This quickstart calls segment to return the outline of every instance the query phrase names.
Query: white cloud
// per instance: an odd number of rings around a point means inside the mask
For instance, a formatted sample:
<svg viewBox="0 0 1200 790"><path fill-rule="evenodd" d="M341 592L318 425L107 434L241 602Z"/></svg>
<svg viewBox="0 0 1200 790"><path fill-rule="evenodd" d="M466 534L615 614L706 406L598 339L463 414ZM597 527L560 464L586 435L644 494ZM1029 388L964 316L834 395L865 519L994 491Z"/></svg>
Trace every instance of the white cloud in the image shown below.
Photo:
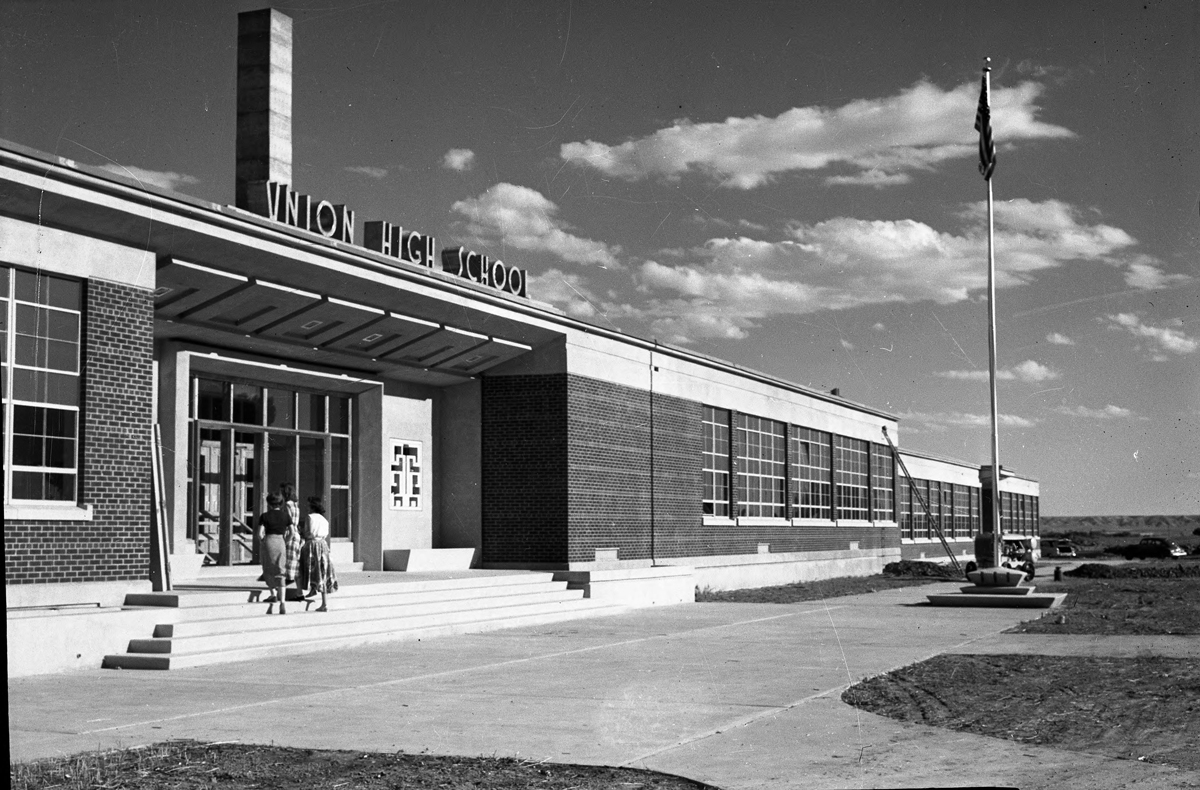
<svg viewBox="0 0 1200 790"><path fill-rule="evenodd" d="M472 169L474 163L475 155L472 150L455 148L448 151L443 158L443 167L454 171L463 172Z"/></svg>
<svg viewBox="0 0 1200 790"><path fill-rule="evenodd" d="M1075 341L1067 336L1057 332L1052 332L1046 336L1046 340L1053 345L1059 345L1070 346L1075 345Z"/></svg>
<svg viewBox="0 0 1200 790"><path fill-rule="evenodd" d="M989 415L957 412L908 412L897 415L903 421L908 420L924 425L933 430L943 430L949 427L958 427L965 426L969 427L990 426L991 420ZM999 414L997 419L1002 426L1017 428L1030 428L1035 426L1039 421L1010 414Z"/></svg>
<svg viewBox="0 0 1200 790"><path fill-rule="evenodd" d="M1060 374L1046 366L1032 360L1026 360L1011 368L1005 369L998 369L996 375L997 380L1012 381L1020 381L1030 383L1036 383L1059 378ZM934 373L940 377L955 380L978 381L989 381L989 370L979 370L959 371L953 370Z"/></svg>
<svg viewBox="0 0 1200 790"><path fill-rule="evenodd" d="M1162 271L1161 267L1148 260L1139 260L1128 264L1124 277L1126 283L1129 287L1145 290L1156 290L1178 285L1191 280L1191 276L1184 274L1167 274Z"/></svg>
<svg viewBox="0 0 1200 790"><path fill-rule="evenodd" d="M1083 406L1071 407L1064 406L1051 409L1051 411L1068 416L1090 419L1104 420L1121 419L1127 419L1133 417L1133 412L1129 409L1109 404L1102 408L1096 409Z"/></svg>
<svg viewBox="0 0 1200 790"><path fill-rule="evenodd" d="M1107 315L1106 319L1115 327L1123 328L1135 336L1151 340L1163 351L1175 354L1186 354L1195 352L1200 346L1200 342L1179 330L1168 327L1158 327L1143 323L1138 315L1131 313L1121 313L1114 315ZM1164 361L1169 357L1157 352L1153 357L1158 361Z"/></svg>
<svg viewBox="0 0 1200 790"><path fill-rule="evenodd" d="M568 232L569 226L556 216L559 207L535 190L507 183L498 183L478 197L455 202L451 209L466 218L466 231L482 244L495 243L520 250L546 252L575 263L590 264L620 268L616 255L621 251L618 246L576 236Z"/></svg>
<svg viewBox="0 0 1200 790"><path fill-rule="evenodd" d="M685 118L648 136L613 145L591 140L563 144L559 152L562 158L629 181L658 176L672 180L693 169L714 176L723 186L744 189L760 186L781 173L841 167L853 172L830 174L826 183L883 186L908 182L912 170L927 170L950 158L968 158L977 154L977 138L972 125L978 97L978 85L974 80L947 91L923 80L890 97L856 100L837 108L817 106L792 108L773 118L758 115L696 124ZM1015 87L995 89L992 94L993 126L996 138L1008 144L1023 140L1073 137L1071 130L1036 120L1042 85L1026 81Z"/></svg>
<svg viewBox="0 0 1200 790"><path fill-rule="evenodd" d="M531 293L536 293L538 299L560 307L570 316L582 319L593 319L602 312L601 299L593 292L580 275L555 269L551 269L541 274L531 276L529 289Z"/></svg>
<svg viewBox="0 0 1200 790"><path fill-rule="evenodd" d="M942 305L960 302L987 287L986 266L980 265L986 250L985 210L982 204L962 213L969 223L964 231L950 234L914 220L865 220L842 217L789 228L791 238L767 242L746 237L714 238L682 255L677 249L670 257L679 263L644 262L638 273L639 284L646 292L669 291L691 304L712 304L719 312L755 320L774 314L802 314L887 303L931 301ZM1000 204L996 213L998 243L1005 252L998 262L997 286L1012 287L1032 280L1036 272L1072 262L1117 254L1135 241L1120 228L1084 222L1073 208L1059 201L1034 202L1022 199Z"/></svg>
<svg viewBox="0 0 1200 790"><path fill-rule="evenodd" d="M113 163L106 163L98 169L129 178L131 178L145 186L151 186L176 192L180 186L197 184L201 182L197 177L172 171L156 171L134 166L124 166Z"/></svg>
<svg viewBox="0 0 1200 790"><path fill-rule="evenodd" d="M388 174L388 169L379 167L369 166L349 166L344 168L348 172L366 176L377 180L385 178Z"/></svg>

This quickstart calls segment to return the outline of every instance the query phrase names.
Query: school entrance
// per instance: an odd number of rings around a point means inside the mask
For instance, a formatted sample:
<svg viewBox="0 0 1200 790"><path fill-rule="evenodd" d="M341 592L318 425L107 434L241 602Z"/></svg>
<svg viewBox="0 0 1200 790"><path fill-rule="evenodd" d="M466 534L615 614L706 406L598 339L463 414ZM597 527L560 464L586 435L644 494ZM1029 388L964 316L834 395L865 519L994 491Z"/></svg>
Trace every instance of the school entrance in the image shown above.
<svg viewBox="0 0 1200 790"><path fill-rule="evenodd" d="M187 532L208 565L228 566L257 563L256 519L266 509L266 497L287 482L295 486L302 516L309 496L320 496L325 504L333 540L350 538L353 507L351 492L351 452L352 400L346 395L256 384L239 380L193 377L190 382L188 492L190 518Z"/></svg>

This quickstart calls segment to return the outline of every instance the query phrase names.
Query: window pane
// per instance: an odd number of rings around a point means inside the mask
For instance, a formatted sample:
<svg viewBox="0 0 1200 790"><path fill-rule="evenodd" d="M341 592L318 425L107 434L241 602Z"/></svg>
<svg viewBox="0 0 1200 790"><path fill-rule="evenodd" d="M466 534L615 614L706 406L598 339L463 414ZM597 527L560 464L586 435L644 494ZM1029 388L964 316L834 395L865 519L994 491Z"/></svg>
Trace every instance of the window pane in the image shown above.
<svg viewBox="0 0 1200 790"><path fill-rule="evenodd" d="M23 335L65 340L77 340L79 336L79 314L22 304L17 304L16 319L16 330L18 334Z"/></svg>
<svg viewBox="0 0 1200 790"><path fill-rule="evenodd" d="M270 388L268 392L267 409L267 424L272 427L293 428L295 412L294 403L296 394L290 390Z"/></svg>
<svg viewBox="0 0 1200 790"><path fill-rule="evenodd" d="M199 378L197 399L198 403L197 411L199 419L229 422L230 418L229 387L228 383Z"/></svg>
<svg viewBox="0 0 1200 790"><path fill-rule="evenodd" d="M42 461L44 446L44 440L39 436L26 436L14 434L12 445L12 463L22 466L43 466Z"/></svg>
<svg viewBox="0 0 1200 790"><path fill-rule="evenodd" d="M300 502L304 502L309 496L326 497L325 465L325 442L323 438L300 436L299 441L299 475L297 483L297 494Z"/></svg>
<svg viewBox="0 0 1200 790"><path fill-rule="evenodd" d="M15 273L16 277L16 299L58 307L79 310L81 302L81 286L79 282L18 269Z"/></svg>
<svg viewBox="0 0 1200 790"><path fill-rule="evenodd" d="M19 500L60 501L75 501L75 476L70 474L27 472L14 471L12 476L13 480L13 498Z"/></svg>
<svg viewBox="0 0 1200 790"><path fill-rule="evenodd" d="M79 378L73 375L14 368L12 372L13 378L13 399L64 405L77 406L79 401Z"/></svg>
<svg viewBox="0 0 1200 790"><path fill-rule="evenodd" d="M350 406L348 397L333 395L329 395L329 433L349 434Z"/></svg>
<svg viewBox="0 0 1200 790"><path fill-rule="evenodd" d="M331 485L349 485L349 439L341 437L331 437Z"/></svg>
<svg viewBox="0 0 1200 790"><path fill-rule="evenodd" d="M262 388L257 386L242 384L233 384L233 422L241 424L262 425Z"/></svg>
<svg viewBox="0 0 1200 790"><path fill-rule="evenodd" d="M330 493L330 501L327 515L330 523L331 538L350 538L349 500L348 489L333 488Z"/></svg>
<svg viewBox="0 0 1200 790"><path fill-rule="evenodd" d="M325 431L325 396L311 393L299 393L298 402L298 429L314 431Z"/></svg>

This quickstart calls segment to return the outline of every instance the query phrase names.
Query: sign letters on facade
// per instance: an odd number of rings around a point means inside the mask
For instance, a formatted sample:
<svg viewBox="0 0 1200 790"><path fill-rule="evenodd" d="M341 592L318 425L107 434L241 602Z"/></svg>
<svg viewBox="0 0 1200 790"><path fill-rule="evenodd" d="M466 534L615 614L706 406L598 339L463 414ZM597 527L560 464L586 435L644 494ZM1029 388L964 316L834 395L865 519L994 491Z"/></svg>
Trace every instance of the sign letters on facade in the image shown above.
<svg viewBox="0 0 1200 790"><path fill-rule="evenodd" d="M253 211L277 222L316 233L349 244L354 244L355 213L344 205L331 203L325 200L316 201L310 196L295 192L286 184L269 181L261 182L261 191L251 190ZM501 291L524 297L528 297L526 272L484 255L459 247L441 252L442 270ZM433 269L437 256L436 238L384 221L366 221L364 225L363 247L405 262Z"/></svg>

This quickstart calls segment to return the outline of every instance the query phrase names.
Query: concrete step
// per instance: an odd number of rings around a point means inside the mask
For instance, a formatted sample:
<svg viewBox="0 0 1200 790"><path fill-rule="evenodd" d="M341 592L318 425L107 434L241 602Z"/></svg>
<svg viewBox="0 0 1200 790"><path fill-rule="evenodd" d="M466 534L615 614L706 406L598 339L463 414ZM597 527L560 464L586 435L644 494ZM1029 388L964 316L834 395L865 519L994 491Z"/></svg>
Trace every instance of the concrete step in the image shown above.
<svg viewBox="0 0 1200 790"><path fill-rule="evenodd" d="M402 639L414 639L577 618L626 610L624 604L602 603L584 597L584 591L568 589L566 580L555 581L552 573L505 573L462 576L406 576L373 578L344 586L329 598L334 608L328 612L305 611L303 602L290 602L288 616L266 616L266 602L248 603L249 596L264 594L262 586L251 578L229 579L165 593L132 595L126 600L130 607L158 605L163 617L152 630L153 637L130 639L126 653L105 656L103 666L113 668L167 668L226 662Z"/></svg>
<svg viewBox="0 0 1200 790"><path fill-rule="evenodd" d="M345 601L330 595L331 610L327 612L306 611L303 601L289 604L289 615L275 616L266 624L263 619L268 603L217 607L212 610L198 610L214 616L204 619L195 619L155 625L154 638L185 637L246 631L262 631L266 625L273 629L297 628L312 623L314 617L322 623L358 623L400 617L412 617L469 610L482 611L509 606L582 599L582 593L547 584L543 587L493 594L486 597L468 597L460 594L453 598L407 601L402 593L363 600L347 609ZM415 594L424 598L431 593Z"/></svg>
<svg viewBox="0 0 1200 790"><path fill-rule="evenodd" d="M446 603L461 606L463 602L483 601L494 597L542 593L564 589L563 584L544 578L539 578L520 584L497 585L493 587L465 587L440 590L397 588L390 585L371 585L368 593L346 594L358 588L344 588L329 596L330 604L338 611L393 606ZM267 595L266 591L255 590L255 600L248 600L248 592L220 593L197 592L183 595L179 607L162 607L172 610L171 623L225 620L242 617L258 619L265 612ZM303 599L288 597L289 611L304 612L305 606Z"/></svg>
<svg viewBox="0 0 1200 790"><path fill-rule="evenodd" d="M392 593L406 593L437 592L453 590L474 591L501 587L526 585L553 582L553 573L523 573L491 576L477 576L458 578L401 578L394 581L341 585L336 595L340 598L372 597ZM159 606L177 608L210 607L216 605L246 603L251 593L259 593L264 599L267 594L266 588L252 576L200 584L194 583L176 585L174 591L131 594L126 595L125 606Z"/></svg>
<svg viewBox="0 0 1200 790"><path fill-rule="evenodd" d="M184 636L158 637L130 640L127 653L163 653L182 654L339 637L402 628L417 628L499 617L560 611L583 598L570 599L565 597L558 600L512 604L507 606L465 609L420 615L398 615L365 620L330 619L323 613L310 612L303 618L292 615L256 618L257 626L244 620L223 631Z"/></svg>
<svg viewBox="0 0 1200 790"><path fill-rule="evenodd" d="M554 610L538 612L511 613L503 617L492 617L420 627L395 626L382 630L360 632L342 636L286 642L275 644L177 654L173 653L144 654L130 653L106 656L103 663L104 668L163 670L284 656L397 641L418 641L428 638L553 623L586 617L611 615L626 611L628 607L598 603L583 598Z"/></svg>

